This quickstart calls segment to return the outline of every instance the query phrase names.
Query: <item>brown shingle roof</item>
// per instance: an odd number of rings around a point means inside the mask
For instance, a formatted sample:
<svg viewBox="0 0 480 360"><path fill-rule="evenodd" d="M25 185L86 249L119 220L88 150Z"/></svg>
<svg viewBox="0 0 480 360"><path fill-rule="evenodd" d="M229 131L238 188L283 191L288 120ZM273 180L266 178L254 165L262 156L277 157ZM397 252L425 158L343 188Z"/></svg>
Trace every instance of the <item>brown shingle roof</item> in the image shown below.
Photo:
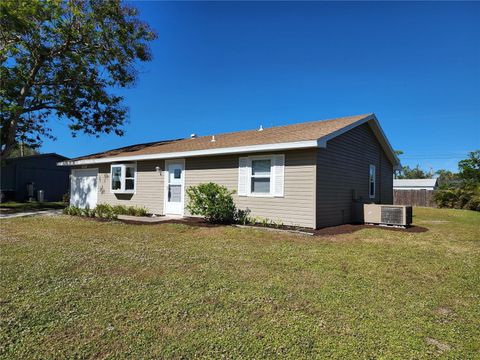
<svg viewBox="0 0 480 360"><path fill-rule="evenodd" d="M252 130L234 132L219 134L214 134L216 142L211 142L212 135L191 138L148 143L129 146L73 159L73 161L91 159L97 159L107 157L117 157L167 153L233 147L257 145L282 143L312 140L316 140L332 133L371 115L371 114L358 115L320 121L314 121L296 124L266 128L262 131Z"/></svg>

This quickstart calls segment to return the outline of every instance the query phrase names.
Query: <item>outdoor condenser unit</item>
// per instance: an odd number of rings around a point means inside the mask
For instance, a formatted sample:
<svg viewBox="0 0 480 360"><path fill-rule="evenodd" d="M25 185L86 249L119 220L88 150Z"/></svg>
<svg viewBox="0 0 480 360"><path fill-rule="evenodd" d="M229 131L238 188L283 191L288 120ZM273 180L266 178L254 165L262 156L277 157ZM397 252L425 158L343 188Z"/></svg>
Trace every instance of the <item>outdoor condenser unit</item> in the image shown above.
<svg viewBox="0 0 480 360"><path fill-rule="evenodd" d="M365 204L364 205L364 222L371 224L390 225L408 227L412 222L412 206L396 205Z"/></svg>

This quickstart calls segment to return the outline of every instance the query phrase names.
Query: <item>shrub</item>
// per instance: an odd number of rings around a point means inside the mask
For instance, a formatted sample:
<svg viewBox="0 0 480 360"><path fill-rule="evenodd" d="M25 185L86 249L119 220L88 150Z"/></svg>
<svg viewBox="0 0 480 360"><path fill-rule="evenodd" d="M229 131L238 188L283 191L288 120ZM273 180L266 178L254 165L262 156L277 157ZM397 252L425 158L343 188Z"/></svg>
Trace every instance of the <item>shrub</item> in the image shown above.
<svg viewBox="0 0 480 360"><path fill-rule="evenodd" d="M114 213L113 206L106 204L98 204L96 207L96 216L100 218L107 219L114 219L116 218L116 214Z"/></svg>
<svg viewBox="0 0 480 360"><path fill-rule="evenodd" d="M69 215L76 216L94 217L106 219L116 219L120 215L146 216L148 213L146 209L142 207L119 205L114 206L107 204L99 204L93 209L86 208L82 209L74 206L69 206L64 209L64 213Z"/></svg>
<svg viewBox="0 0 480 360"><path fill-rule="evenodd" d="M146 209L142 207L132 206L118 205L116 205L111 207L111 209L112 213L117 216L120 215L142 216L146 216L148 213Z"/></svg>
<svg viewBox="0 0 480 360"><path fill-rule="evenodd" d="M467 203L465 204L464 208L467 209L471 210L480 211L480 194L473 194L475 195L471 196Z"/></svg>
<svg viewBox="0 0 480 360"><path fill-rule="evenodd" d="M447 189L439 190L435 191L433 197L435 201L440 208L451 208L473 210L480 211L480 189L457 188L455 189Z"/></svg>
<svg viewBox="0 0 480 360"><path fill-rule="evenodd" d="M68 215L75 216L80 216L82 213L82 209L79 208L74 206L68 206L63 209L63 213Z"/></svg>
<svg viewBox="0 0 480 360"><path fill-rule="evenodd" d="M189 203L186 207L192 215L200 215L204 217L207 222L214 223L221 223L225 224L234 222L235 218L236 210L233 200L234 191L229 191L226 187L210 182L187 188L187 194L189 198Z"/></svg>
<svg viewBox="0 0 480 360"><path fill-rule="evenodd" d="M444 190L438 190L434 192L433 197L434 200L440 208L453 208L456 203L457 199L457 190L455 189L446 189Z"/></svg>
<svg viewBox="0 0 480 360"><path fill-rule="evenodd" d="M235 223L245 225L251 224L255 221L249 216L251 211L251 210L247 208L245 210L239 209L235 209L234 219Z"/></svg>

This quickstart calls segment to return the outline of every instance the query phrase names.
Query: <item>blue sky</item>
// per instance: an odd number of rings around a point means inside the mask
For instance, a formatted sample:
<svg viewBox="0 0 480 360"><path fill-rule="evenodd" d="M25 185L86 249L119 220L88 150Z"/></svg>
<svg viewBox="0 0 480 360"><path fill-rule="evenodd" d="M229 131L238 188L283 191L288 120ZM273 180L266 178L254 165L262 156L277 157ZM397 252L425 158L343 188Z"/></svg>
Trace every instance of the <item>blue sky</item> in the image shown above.
<svg viewBox="0 0 480 360"><path fill-rule="evenodd" d="M188 137L192 132L200 135L278 125L364 113L375 112L394 148L403 150L402 163L412 166L455 169L458 160L465 157L468 151L480 148L480 17L480 3L419 2L295 2L193 2L135 2L134 6L140 9L142 18L154 28L160 37L152 45L154 61L140 65L141 74L135 87L117 92L124 95L130 114L125 136L103 135L99 138L80 135L72 139L66 126L54 120L51 124L58 141L45 141L41 150L73 157L131 144L166 139Z"/></svg>

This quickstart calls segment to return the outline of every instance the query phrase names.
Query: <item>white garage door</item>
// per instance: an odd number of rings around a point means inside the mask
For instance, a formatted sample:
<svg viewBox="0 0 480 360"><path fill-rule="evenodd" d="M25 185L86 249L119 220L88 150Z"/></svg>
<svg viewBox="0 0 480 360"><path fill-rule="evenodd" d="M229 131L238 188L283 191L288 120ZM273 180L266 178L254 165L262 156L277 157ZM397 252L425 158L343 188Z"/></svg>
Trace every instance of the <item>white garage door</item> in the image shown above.
<svg viewBox="0 0 480 360"><path fill-rule="evenodd" d="M78 207L83 208L87 207L91 209L95 208L97 203L97 179L98 169L73 169L71 177L71 184L70 205Z"/></svg>

